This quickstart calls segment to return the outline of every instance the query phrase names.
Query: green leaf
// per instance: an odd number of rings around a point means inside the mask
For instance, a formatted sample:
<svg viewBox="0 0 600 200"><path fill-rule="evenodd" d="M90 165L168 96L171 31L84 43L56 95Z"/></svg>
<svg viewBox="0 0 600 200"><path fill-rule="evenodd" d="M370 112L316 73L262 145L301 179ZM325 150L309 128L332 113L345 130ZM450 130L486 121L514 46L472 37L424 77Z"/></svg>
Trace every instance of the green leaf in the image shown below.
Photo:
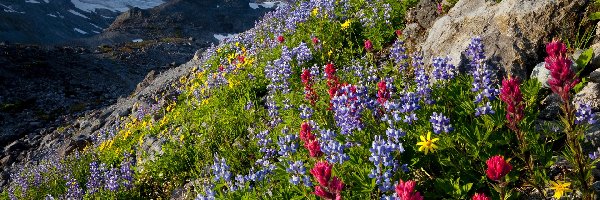
<svg viewBox="0 0 600 200"><path fill-rule="evenodd" d="M600 18L600 12L596 12L591 14L590 14L588 18L591 20L599 20Z"/></svg>
<svg viewBox="0 0 600 200"><path fill-rule="evenodd" d="M594 55L594 49L590 47L591 48L589 48L583 52L581 54L576 61L576 63L579 69L577 73L578 74L585 68L591 59Z"/></svg>

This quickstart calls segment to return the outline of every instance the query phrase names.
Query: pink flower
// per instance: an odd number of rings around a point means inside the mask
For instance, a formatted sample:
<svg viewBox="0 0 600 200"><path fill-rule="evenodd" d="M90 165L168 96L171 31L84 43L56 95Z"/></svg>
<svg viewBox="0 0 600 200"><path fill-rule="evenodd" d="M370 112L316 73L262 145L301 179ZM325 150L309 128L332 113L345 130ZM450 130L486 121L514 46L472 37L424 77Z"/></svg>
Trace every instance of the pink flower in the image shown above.
<svg viewBox="0 0 600 200"><path fill-rule="evenodd" d="M387 90L387 85L385 81L383 80L382 80L377 84L378 88L377 97L378 97L377 101L382 105L390 98L390 94Z"/></svg>
<svg viewBox="0 0 600 200"><path fill-rule="evenodd" d="M329 185L329 181L331 177L331 173L332 167L328 162L324 161L320 161L315 164L315 166L310 171L310 172L315 178L321 186L328 187Z"/></svg>
<svg viewBox="0 0 600 200"><path fill-rule="evenodd" d="M405 181L401 180L400 181L396 186L395 190L398 197L403 200L423 200L423 196L420 195L420 192L415 192L415 188L416 182L411 180L409 181L403 182Z"/></svg>
<svg viewBox="0 0 600 200"><path fill-rule="evenodd" d="M325 190L323 187L319 186L315 186L315 195L316 195L324 199L333 199L335 198L334 194L331 193Z"/></svg>
<svg viewBox="0 0 600 200"><path fill-rule="evenodd" d="M341 192L344 187L344 183L337 177L331 178L331 172L332 166L328 162L324 161L318 161L315 165L310 171L310 172L320 185L315 186L314 194L324 199L331 200L342 200Z"/></svg>
<svg viewBox="0 0 600 200"><path fill-rule="evenodd" d="M507 112L506 117L509 123L509 126L514 129L516 128L516 124L523 119L524 114L523 111L524 107L522 103L523 97L519 85L520 84L518 79L508 77L510 78L502 80L502 87L500 95L501 100L507 104Z"/></svg>
<svg viewBox="0 0 600 200"><path fill-rule="evenodd" d="M373 46L371 41L367 39L368 40L365 40L364 44L364 48L369 52L372 50Z"/></svg>
<svg viewBox="0 0 600 200"><path fill-rule="evenodd" d="M277 37L277 40L281 43L283 43L285 41L284 36L281 35Z"/></svg>
<svg viewBox="0 0 600 200"><path fill-rule="evenodd" d="M305 142L305 146L309 151L309 153L311 157L318 157L322 155L323 153L320 148L320 146L318 140L311 140L306 143Z"/></svg>
<svg viewBox="0 0 600 200"><path fill-rule="evenodd" d="M402 36L403 32L402 34L402 30L396 30L395 33L398 37Z"/></svg>
<svg viewBox="0 0 600 200"><path fill-rule="evenodd" d="M560 96L563 102L569 102L569 93L572 88L578 83L579 83L579 79L575 77L575 73L571 70L572 62L567 56L566 53L567 50L565 44L564 44L558 40L554 40L550 43L546 45L546 50L549 56L545 58L545 67L550 71L551 75L551 79L548 80L548 84L549 84L552 91Z"/></svg>
<svg viewBox="0 0 600 200"><path fill-rule="evenodd" d="M488 177L489 178L495 181L497 181L504 177L507 174L512 170L512 166L508 163L505 160L503 156L498 155L492 157L486 161L487 167L486 173Z"/></svg>
<svg viewBox="0 0 600 200"><path fill-rule="evenodd" d="M472 198L472 200L491 200L491 198L486 196L484 193L476 193Z"/></svg>

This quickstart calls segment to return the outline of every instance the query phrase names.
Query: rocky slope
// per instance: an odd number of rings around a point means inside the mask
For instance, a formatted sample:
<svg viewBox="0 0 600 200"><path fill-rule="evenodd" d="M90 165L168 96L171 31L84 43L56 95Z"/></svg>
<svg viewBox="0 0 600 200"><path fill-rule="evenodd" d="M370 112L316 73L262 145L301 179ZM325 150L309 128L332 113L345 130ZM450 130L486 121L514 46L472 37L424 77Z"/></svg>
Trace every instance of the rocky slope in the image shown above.
<svg viewBox="0 0 600 200"><path fill-rule="evenodd" d="M11 40L0 44L0 144L1 186L7 179L7 170L18 163L30 163L60 148L63 155L74 147L87 143L90 135L104 126L107 121L113 121L130 113L134 102L152 100L169 87L191 64L172 69L192 59L196 52L218 42L213 34L241 32L251 27L260 16L272 8L260 7L253 9L246 0L226 1L193 1L173 0L153 9L147 10L134 8L116 17L121 8L108 7L94 10L85 20L66 17L59 23L81 24L96 20L93 15L105 16L112 12L118 20L104 25L111 28L94 37L87 37L65 32L61 24L51 24L46 17L33 23L46 23L39 35L25 35L39 32L33 31L31 25L11 24L7 21L0 21L0 38ZM75 9L80 13L89 13L65 1L44 1L27 7L20 3L9 4L10 9L44 13L48 10L58 9L60 5ZM0 15L15 21L21 13L10 13L3 11ZM43 45L24 45L17 42L39 43ZM154 78L163 82L150 84ZM222 20L222 24L214 24L214 20ZM202 17L197 17L197 13L202 13ZM141 97L136 99L126 97ZM55 45L43 46L51 43Z"/></svg>

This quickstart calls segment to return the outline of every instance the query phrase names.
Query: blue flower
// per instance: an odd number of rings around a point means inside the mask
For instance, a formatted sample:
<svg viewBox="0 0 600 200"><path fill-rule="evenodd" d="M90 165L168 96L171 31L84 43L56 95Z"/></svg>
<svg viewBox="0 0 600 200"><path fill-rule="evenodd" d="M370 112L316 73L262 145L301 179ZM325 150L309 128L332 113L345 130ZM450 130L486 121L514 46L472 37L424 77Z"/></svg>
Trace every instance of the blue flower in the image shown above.
<svg viewBox="0 0 600 200"><path fill-rule="evenodd" d="M295 56L299 66L312 59L312 54L306 43L302 42L301 42L297 48L292 49L293 55Z"/></svg>
<svg viewBox="0 0 600 200"><path fill-rule="evenodd" d="M433 68L432 75L435 80L440 81L453 79L455 77L456 69L454 65L447 63L452 59L448 57L435 57L437 58L433 58L432 62Z"/></svg>
<svg viewBox="0 0 600 200"><path fill-rule="evenodd" d="M452 124L451 126L450 122L449 118L448 118L441 113L439 114L435 112L433 112L433 113L431 116L429 121L431 122L433 129L433 130L435 134L439 134L443 131L444 133L448 133L452 131L453 129Z"/></svg>
<svg viewBox="0 0 600 200"><path fill-rule="evenodd" d="M497 81L496 79L495 72L490 65L487 64L485 59L486 59L483 48L484 48L480 37L476 37L471 40L466 53L470 60L470 69L473 79L472 87L471 91L476 93L474 103L480 106L475 109L475 115L478 116L487 114L491 114L495 113L488 101L494 101L500 92L495 83ZM486 104L484 97L488 100Z"/></svg>
<svg viewBox="0 0 600 200"><path fill-rule="evenodd" d="M292 133L288 133L289 131L286 126L286 128L282 129L283 136L278 137L278 141L277 143L279 147L279 149L278 154L285 157L289 157L294 154L297 151L299 144L296 142L297 138L296 134Z"/></svg>
<svg viewBox="0 0 600 200"><path fill-rule="evenodd" d="M230 182L231 180L231 172L228 170L230 169L226 162L224 158L218 158L218 155L215 154L214 159L214 163L211 168L214 176L214 181L218 181L222 180L226 182Z"/></svg>
<svg viewBox="0 0 600 200"><path fill-rule="evenodd" d="M349 160L349 156L348 155L344 153L344 148L345 150L346 146L341 144L340 142L336 140L336 136L335 132L327 129L321 131L321 135L320 140L321 150L326 156L327 161L331 163L336 163L341 164L345 161Z"/></svg>
<svg viewBox="0 0 600 200"><path fill-rule="evenodd" d="M306 168L304 167L304 163L301 161L296 161L294 162L288 161L288 167L286 168L286 172L287 172L292 176L289 180L289 182L295 185L297 185L302 181L306 187L311 187L312 183L310 179L306 174Z"/></svg>
<svg viewBox="0 0 600 200"><path fill-rule="evenodd" d="M579 105L577 109L576 110L575 116L576 116L575 120L575 124L579 124L578 125L587 123L590 125L596 124L597 120L595 120L595 113L592 112L592 108L589 104L581 102L576 103Z"/></svg>
<svg viewBox="0 0 600 200"><path fill-rule="evenodd" d="M86 184L87 191L90 195L95 193L99 191L101 189L102 179L102 173L103 173L99 168L99 163L94 161L89 164L90 174L90 175Z"/></svg>

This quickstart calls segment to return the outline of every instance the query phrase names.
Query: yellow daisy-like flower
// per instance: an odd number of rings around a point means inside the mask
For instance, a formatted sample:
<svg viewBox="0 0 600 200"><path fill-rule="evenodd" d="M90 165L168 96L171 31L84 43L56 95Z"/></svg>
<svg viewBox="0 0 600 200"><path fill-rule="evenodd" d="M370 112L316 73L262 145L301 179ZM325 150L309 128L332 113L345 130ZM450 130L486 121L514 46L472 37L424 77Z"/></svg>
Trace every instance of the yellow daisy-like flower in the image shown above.
<svg viewBox="0 0 600 200"><path fill-rule="evenodd" d="M555 181L551 181L549 182L553 185L549 188L553 190L554 190L554 198L559 199L563 196L565 192L572 192L572 190L568 187L572 184L569 182L559 181L553 182Z"/></svg>
<svg viewBox="0 0 600 200"><path fill-rule="evenodd" d="M313 17L317 15L319 11L318 7L316 8L314 8L311 13L311 17L312 15Z"/></svg>
<svg viewBox="0 0 600 200"><path fill-rule="evenodd" d="M343 30L347 29L351 24L353 22L349 19L347 20L343 23L341 25L342 30Z"/></svg>
<svg viewBox="0 0 600 200"><path fill-rule="evenodd" d="M424 151L424 152L426 156L429 152L433 153L438 146L434 144L435 142L439 140L439 138L435 138L431 139L431 132L428 132L426 139L425 136L420 136L420 138L421 142L418 142L417 145L420 146L418 150L420 151Z"/></svg>

